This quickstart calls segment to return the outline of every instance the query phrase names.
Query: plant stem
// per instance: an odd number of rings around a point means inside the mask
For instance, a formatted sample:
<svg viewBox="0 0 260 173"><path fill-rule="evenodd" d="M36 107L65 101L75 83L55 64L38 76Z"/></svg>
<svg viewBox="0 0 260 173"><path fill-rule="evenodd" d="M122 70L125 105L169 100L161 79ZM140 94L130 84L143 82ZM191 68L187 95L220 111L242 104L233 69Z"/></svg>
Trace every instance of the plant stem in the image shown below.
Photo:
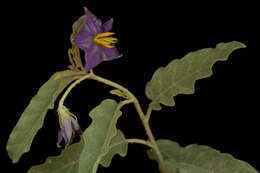
<svg viewBox="0 0 260 173"><path fill-rule="evenodd" d="M154 151L158 158L159 167L162 172L163 173L168 173L168 171L164 164L163 158L161 153L157 145L154 137L152 133L151 129L149 125L149 120L148 118L150 117L151 111L147 110L148 114L145 116L143 112L137 99L134 102L134 104L139 115L145 129L147 135L149 139L149 140L153 147L152 147Z"/></svg>
<svg viewBox="0 0 260 173"><path fill-rule="evenodd" d="M152 148L153 147L151 143L148 141L147 141L140 139L127 139L125 140L129 143L137 143L145 145Z"/></svg>
<svg viewBox="0 0 260 173"><path fill-rule="evenodd" d="M72 84L70 86L66 91L62 97L59 103L59 107L58 108L64 104L64 101L69 93L72 89L73 88L82 81L86 79L91 79L105 84L111 86L120 90L128 95L129 100L134 103L134 105L141 120L149 140L149 146L152 147L152 148L157 156L160 170L163 172L161 173L168 173L167 169L164 164L162 155L157 145L154 137L150 128L149 124L149 120L152 110L150 107L148 108L147 113L145 116L144 114L138 100L137 99L129 90L120 85L116 83L96 75L95 75L92 70L91 72L87 74L81 78L76 81ZM140 143L147 145L146 140L144 144L144 140L131 140L129 141Z"/></svg>
<svg viewBox="0 0 260 173"><path fill-rule="evenodd" d="M59 102L58 109L63 106L65 100L68 95L73 88L82 81L86 79L90 78L91 74L88 74L86 75L81 78L77 80L68 87L68 88L63 95Z"/></svg>
<svg viewBox="0 0 260 173"><path fill-rule="evenodd" d="M147 121L151 120L150 119L150 117L152 110L153 109L149 106L147 110L147 112L145 116L146 116Z"/></svg>

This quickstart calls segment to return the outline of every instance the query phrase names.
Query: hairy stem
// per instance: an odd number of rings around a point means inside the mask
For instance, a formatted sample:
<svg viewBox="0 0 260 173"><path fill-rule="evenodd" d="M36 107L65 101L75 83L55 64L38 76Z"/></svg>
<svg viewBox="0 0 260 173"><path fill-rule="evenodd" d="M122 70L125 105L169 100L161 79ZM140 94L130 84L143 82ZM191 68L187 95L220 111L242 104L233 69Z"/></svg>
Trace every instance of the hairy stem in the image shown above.
<svg viewBox="0 0 260 173"><path fill-rule="evenodd" d="M133 102L139 116L141 120L149 140L149 145L154 151L157 156L160 170L164 173L168 173L167 169L164 164L162 155L157 145L149 125L149 120L152 110L149 106L146 115L143 112L138 100L137 99L129 90L120 85L116 83L101 77L94 74L92 70L87 74L70 85L70 86L66 91L60 100L58 109L64 104L64 100L65 100L67 96L74 87L82 81L86 79L90 79L95 80L118 89L125 93L128 97L130 101L131 102L128 103ZM139 140L135 139L136 140L131 140L129 141L147 145L148 144L147 142L143 140Z"/></svg>

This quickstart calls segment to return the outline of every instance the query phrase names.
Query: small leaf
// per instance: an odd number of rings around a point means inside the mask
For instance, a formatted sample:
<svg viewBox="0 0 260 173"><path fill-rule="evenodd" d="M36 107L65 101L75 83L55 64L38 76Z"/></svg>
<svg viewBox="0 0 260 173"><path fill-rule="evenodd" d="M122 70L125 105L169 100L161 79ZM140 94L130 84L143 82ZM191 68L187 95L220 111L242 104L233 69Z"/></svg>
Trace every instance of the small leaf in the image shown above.
<svg viewBox="0 0 260 173"><path fill-rule="evenodd" d="M24 111L9 137L8 143L6 148L10 157L14 163L18 162L18 161L22 154L29 151L32 141L38 130L42 127L44 119L48 109L53 109L55 100L65 87L74 80L80 77L79 73L73 71L67 70L66 71L58 72L53 75L39 90L36 96L33 97L29 104Z"/></svg>
<svg viewBox="0 0 260 173"><path fill-rule="evenodd" d="M83 134L84 146L79 162L79 173L96 173L99 164L104 156L109 152L111 141L116 136L118 132L116 128L116 124L118 119L122 113L119 109L123 106L123 102L117 103L113 100L109 99L106 99L99 105L93 109L90 113L90 117L92 118L92 122L90 126L85 130ZM120 150L120 148L114 148L115 150ZM121 152L117 151L115 152Z"/></svg>
<svg viewBox="0 0 260 173"><path fill-rule="evenodd" d="M153 110L160 110L161 108L160 103L169 106L174 106L175 104L173 97L179 94L194 94L194 86L196 80L208 77L212 75L212 71L211 71L213 64L217 61L225 61L232 52L237 49L246 47L245 45L236 41L226 43L221 43L216 46L216 48L208 48L199 50L188 54L181 59L176 59L171 62L165 67L160 67L154 74L150 82L147 83L145 92L147 97L152 100L150 105Z"/></svg>
<svg viewBox="0 0 260 173"><path fill-rule="evenodd" d="M220 152L207 146L198 145L194 144L183 147L179 146L179 144L173 141L163 139L157 140L157 144L163 156L165 165L168 167L169 172L173 172L177 170L181 173L258 173L258 171L256 170L247 163L243 161L236 159L229 154L220 153ZM150 159L156 160L156 156L152 150L148 150L148 155Z"/></svg>
<svg viewBox="0 0 260 173"><path fill-rule="evenodd" d="M78 168L79 158L84 145L83 142L83 140L80 140L79 143L76 143L69 146L65 148L59 156L51 157L48 158L44 164L31 167L27 173L76 173L78 172Z"/></svg>
<svg viewBox="0 0 260 173"><path fill-rule="evenodd" d="M110 91L110 94L116 95L120 97L128 99L128 97L125 93L118 89L114 89Z"/></svg>
<svg viewBox="0 0 260 173"><path fill-rule="evenodd" d="M71 43L72 42L73 44L73 40L76 35L84 25L86 17L85 15L81 15L83 16L79 17L77 21L76 20L72 26Z"/></svg>
<svg viewBox="0 0 260 173"><path fill-rule="evenodd" d="M100 164L105 167L109 167L111 163L112 159L114 155L118 154L122 157L125 157L127 153L128 148L128 144L122 131L118 130L117 129L117 134L111 140L109 147L109 151L103 156L101 161Z"/></svg>

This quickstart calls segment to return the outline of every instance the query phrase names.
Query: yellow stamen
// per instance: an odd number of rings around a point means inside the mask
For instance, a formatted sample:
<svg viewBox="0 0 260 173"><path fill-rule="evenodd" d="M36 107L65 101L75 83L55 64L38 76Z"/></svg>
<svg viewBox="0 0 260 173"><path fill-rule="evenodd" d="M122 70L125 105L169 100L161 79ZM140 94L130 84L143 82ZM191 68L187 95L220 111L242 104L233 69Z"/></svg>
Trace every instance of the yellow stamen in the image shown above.
<svg viewBox="0 0 260 173"><path fill-rule="evenodd" d="M97 44L99 44L109 48L114 48L113 44L117 42L118 40L117 38L109 37L115 34L112 32L106 32L104 33L99 33L94 36L93 41Z"/></svg>
<svg viewBox="0 0 260 173"><path fill-rule="evenodd" d="M112 32L106 32L104 33L100 33L96 34L96 36L94 37L99 38L106 37L116 34Z"/></svg>
<svg viewBox="0 0 260 173"><path fill-rule="evenodd" d="M96 39L95 42L96 43L104 46L109 48L113 48L114 46L111 45L110 42L106 42L106 41L100 39Z"/></svg>
<svg viewBox="0 0 260 173"><path fill-rule="evenodd" d="M119 40L117 38L109 37L101 39L112 43L115 43Z"/></svg>

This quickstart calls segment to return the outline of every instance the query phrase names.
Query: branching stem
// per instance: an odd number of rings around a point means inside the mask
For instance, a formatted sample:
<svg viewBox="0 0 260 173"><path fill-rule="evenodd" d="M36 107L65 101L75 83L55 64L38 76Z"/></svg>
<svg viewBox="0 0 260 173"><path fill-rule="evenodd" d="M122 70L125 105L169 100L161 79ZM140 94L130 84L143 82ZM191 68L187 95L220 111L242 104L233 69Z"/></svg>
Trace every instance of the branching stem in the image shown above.
<svg viewBox="0 0 260 173"><path fill-rule="evenodd" d="M149 121L152 110L149 106L146 115L143 112L138 100L137 99L129 90L120 85L116 83L101 77L94 74L92 70L87 74L70 85L68 89L66 90L59 103L59 107L63 106L65 100L67 96L74 87L82 81L86 79L90 79L95 80L118 89L127 94L128 97L134 105L141 120L149 140L148 142L140 139L129 139L128 141L132 142L139 143L146 145L152 148L157 156L159 165L159 167L162 173L168 173L167 169L164 164L162 155L157 145L149 125Z"/></svg>

